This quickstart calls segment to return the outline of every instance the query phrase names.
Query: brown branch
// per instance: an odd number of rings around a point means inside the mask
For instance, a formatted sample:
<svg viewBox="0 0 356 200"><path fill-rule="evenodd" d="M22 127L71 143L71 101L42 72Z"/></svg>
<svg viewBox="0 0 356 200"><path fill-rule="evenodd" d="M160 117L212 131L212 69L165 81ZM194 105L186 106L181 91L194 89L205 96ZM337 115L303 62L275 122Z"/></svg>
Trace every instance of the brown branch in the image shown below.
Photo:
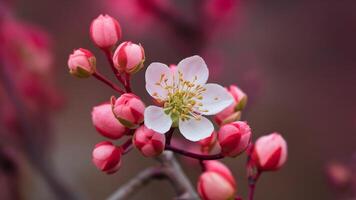
<svg viewBox="0 0 356 200"><path fill-rule="evenodd" d="M194 188L189 180L183 171L180 165L174 156L173 152L168 151L164 151L158 158L158 160L162 163L164 172L171 182L176 191L178 198L176 199L184 200L188 200L199 199L197 194Z"/></svg>
<svg viewBox="0 0 356 200"><path fill-rule="evenodd" d="M127 183L119 188L116 192L111 195L107 200L125 200L127 199L140 189L147 184L152 180L156 178L163 178L164 175L160 167L153 167L145 169Z"/></svg>

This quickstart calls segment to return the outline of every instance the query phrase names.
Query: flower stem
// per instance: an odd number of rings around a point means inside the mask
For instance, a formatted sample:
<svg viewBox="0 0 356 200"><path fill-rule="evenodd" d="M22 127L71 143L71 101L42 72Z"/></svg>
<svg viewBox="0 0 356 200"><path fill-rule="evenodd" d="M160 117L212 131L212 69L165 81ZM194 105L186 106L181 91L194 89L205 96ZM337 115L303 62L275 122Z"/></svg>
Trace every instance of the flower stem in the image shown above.
<svg viewBox="0 0 356 200"><path fill-rule="evenodd" d="M125 88L126 92L130 93L131 91L132 93L131 84L131 75L127 73L125 73Z"/></svg>
<svg viewBox="0 0 356 200"><path fill-rule="evenodd" d="M121 145L121 148L123 152L123 154L127 154L132 148L132 138L129 138L126 142Z"/></svg>
<svg viewBox="0 0 356 200"><path fill-rule="evenodd" d="M100 81L101 81L116 91L121 94L124 94L125 92L115 84L113 83L101 74L100 73L96 71L93 75L94 77Z"/></svg>
<svg viewBox="0 0 356 200"><path fill-rule="evenodd" d="M171 128L166 134L166 145L170 145L171 143L171 141L175 128Z"/></svg>
<svg viewBox="0 0 356 200"><path fill-rule="evenodd" d="M165 149L168 150L172 151L179 154L192 158L200 160L215 160L224 158L224 157L221 153L210 155L197 154L195 153L186 151L170 145L166 145Z"/></svg>
<svg viewBox="0 0 356 200"><path fill-rule="evenodd" d="M126 87L125 80L124 80L119 72L115 66L114 65L113 60L112 56L113 57L112 51L109 49L103 49L104 52L109 63L112 70L116 77L123 86Z"/></svg>
<svg viewBox="0 0 356 200"><path fill-rule="evenodd" d="M256 186L256 184L261 174L261 170L260 172L259 170L255 176L251 176L248 178L249 186L249 200L253 200L254 199L254 195Z"/></svg>

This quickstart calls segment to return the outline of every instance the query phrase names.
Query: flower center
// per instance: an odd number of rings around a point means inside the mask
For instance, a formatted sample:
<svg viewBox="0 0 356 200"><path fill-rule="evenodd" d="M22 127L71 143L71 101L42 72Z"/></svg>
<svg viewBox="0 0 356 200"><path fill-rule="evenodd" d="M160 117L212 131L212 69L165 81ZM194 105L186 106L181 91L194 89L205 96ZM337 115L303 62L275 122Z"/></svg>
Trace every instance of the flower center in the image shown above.
<svg viewBox="0 0 356 200"><path fill-rule="evenodd" d="M200 102L203 98L202 93L206 91L204 87L196 83L197 77L194 77L193 81L184 80L183 74L178 70L178 77L173 76L172 83L168 83L168 79L167 79L165 74L162 74L159 82L155 84L160 86L167 91L167 97L163 99L164 105L164 109L165 113L171 117L174 122L178 122L179 119L184 121L193 118L200 120L202 113L209 111L202 109L203 104Z"/></svg>

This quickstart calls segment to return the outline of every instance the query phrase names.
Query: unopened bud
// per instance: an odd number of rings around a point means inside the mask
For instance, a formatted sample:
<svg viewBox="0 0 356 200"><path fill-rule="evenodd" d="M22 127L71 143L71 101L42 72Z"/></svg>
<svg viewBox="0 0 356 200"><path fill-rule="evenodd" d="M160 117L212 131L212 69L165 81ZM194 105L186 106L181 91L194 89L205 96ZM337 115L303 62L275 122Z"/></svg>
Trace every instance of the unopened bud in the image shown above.
<svg viewBox="0 0 356 200"><path fill-rule="evenodd" d="M120 123L115 117L112 110L112 106L108 103L103 104L98 106L95 106L92 111L92 122L98 132L102 135L108 138L113 139L118 139L122 137L127 132L127 128Z"/></svg>
<svg viewBox="0 0 356 200"><path fill-rule="evenodd" d="M122 95L117 99L113 98L112 98L111 102L114 115L123 125L129 128L136 128L143 122L144 118L144 114L145 106L141 99L137 96L131 93L126 93Z"/></svg>
<svg viewBox="0 0 356 200"><path fill-rule="evenodd" d="M222 150L223 155L234 157L240 154L247 149L248 145L250 144L251 138L252 132L251 134L251 129L247 123L242 121L237 121L222 126L219 131L218 135L218 139Z"/></svg>
<svg viewBox="0 0 356 200"><path fill-rule="evenodd" d="M70 54L68 61L68 66L71 74L77 77L81 78L85 78L91 76L95 71L96 63L96 59L94 55L88 50L81 48L80 49L74 50L72 54Z"/></svg>
<svg viewBox="0 0 356 200"><path fill-rule="evenodd" d="M147 157L151 157L156 156L162 153L165 147L165 135L163 134L158 133L148 128L144 125L143 125L137 129L136 130L133 139L133 143L136 147L143 155Z"/></svg>
<svg viewBox="0 0 356 200"><path fill-rule="evenodd" d="M103 49L109 49L114 46L121 37L121 28L117 20L108 15L99 15L97 18L92 21L90 28L90 35L94 43L99 47Z"/></svg>
<svg viewBox="0 0 356 200"><path fill-rule="evenodd" d="M131 74L135 73L140 70L143 66L143 62L145 61L145 55L143 47L141 45L135 44L131 42L124 42L119 45L115 51L113 58L113 61L115 66L119 71L124 72Z"/></svg>
<svg viewBox="0 0 356 200"><path fill-rule="evenodd" d="M287 144L286 142L280 134L276 133L273 133L268 135L260 137L256 142L254 145L251 157L251 160L256 166L259 170L264 171L276 170L283 166L287 159Z"/></svg>
<svg viewBox="0 0 356 200"><path fill-rule="evenodd" d="M100 170L109 174L116 172L119 168L121 164L121 149L113 145L111 142L106 141L104 142L98 143L95 147L92 154L92 160L96 167Z"/></svg>

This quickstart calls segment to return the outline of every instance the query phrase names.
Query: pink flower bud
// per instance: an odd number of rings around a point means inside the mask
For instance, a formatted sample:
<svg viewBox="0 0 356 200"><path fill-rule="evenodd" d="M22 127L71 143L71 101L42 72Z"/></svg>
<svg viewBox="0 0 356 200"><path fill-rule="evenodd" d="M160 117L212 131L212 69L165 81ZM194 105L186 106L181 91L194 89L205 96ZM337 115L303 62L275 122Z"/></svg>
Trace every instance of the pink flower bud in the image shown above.
<svg viewBox="0 0 356 200"><path fill-rule="evenodd" d="M121 149L113 145L111 142L106 141L104 142L98 143L95 147L92 153L92 160L98 169L109 174L116 172L119 168L121 164Z"/></svg>
<svg viewBox="0 0 356 200"><path fill-rule="evenodd" d="M234 85L230 85L228 89L229 93L234 97L234 103L219 113L214 118L218 125L221 125L235 121L240 120L241 116L241 112L245 107L247 103L247 95L240 89L238 87Z"/></svg>
<svg viewBox="0 0 356 200"><path fill-rule="evenodd" d="M229 89L228 90L230 94L234 97L236 105L235 106L235 110L238 111L243 110L245 107L247 103L247 96L241 89L234 85L230 85Z"/></svg>
<svg viewBox="0 0 356 200"><path fill-rule="evenodd" d="M145 59L145 55L143 47L140 45L135 44L131 42L124 42L119 45L115 51L113 58L113 61L115 66L118 70L123 72L123 71L127 73L132 74L138 71L143 67L143 63Z"/></svg>
<svg viewBox="0 0 356 200"><path fill-rule="evenodd" d="M108 49L114 46L121 37L121 28L117 20L108 15L99 15L97 18L92 21L90 28L90 35L94 43L100 48L104 49Z"/></svg>
<svg viewBox="0 0 356 200"><path fill-rule="evenodd" d="M95 106L92 111L92 121L97 131L103 135L105 137L112 139L118 139L122 137L127 131L127 128L120 123L115 117L113 113L111 105L108 102L104 104L97 106Z"/></svg>
<svg viewBox="0 0 356 200"><path fill-rule="evenodd" d="M94 73L96 64L96 59L92 53L88 50L81 48L80 49L74 50L72 54L69 57L68 62L68 66L71 74L75 76L80 78L84 78L88 77Z"/></svg>
<svg viewBox="0 0 356 200"><path fill-rule="evenodd" d="M228 168L223 164L218 161L207 161L205 163L206 167L206 171L199 177L198 184L198 192L203 200L224 200L233 199L235 195L236 191L236 183L233 176Z"/></svg>
<svg viewBox="0 0 356 200"><path fill-rule="evenodd" d="M133 143L136 147L144 156L149 157L157 156L163 152L165 145L165 136L150 129L149 129L144 125L143 125L137 129L136 130L133 139Z"/></svg>
<svg viewBox="0 0 356 200"><path fill-rule="evenodd" d="M234 157L240 154L247 149L248 145L250 144L251 138L251 130L249 126L246 122L241 121L237 121L222 126L219 131L218 135L218 139L222 150L222 153L227 156L231 156Z"/></svg>
<svg viewBox="0 0 356 200"><path fill-rule="evenodd" d="M117 99L113 98L112 98L111 102L114 115L123 125L129 128L135 128L139 126L139 124L143 122L144 118L144 114L145 106L141 99L135 95L131 93L126 93L122 95Z"/></svg>
<svg viewBox="0 0 356 200"><path fill-rule="evenodd" d="M256 142L253 148L251 159L251 160L256 166L259 170L265 171L272 170L276 170L278 169L286 162L287 158L287 144L286 142L280 134L276 133L273 133L268 135L260 137Z"/></svg>
<svg viewBox="0 0 356 200"><path fill-rule="evenodd" d="M217 134L214 130L210 137L208 137L204 139L199 141L199 143L201 146L201 151L205 153L209 153L214 147L217 141Z"/></svg>

